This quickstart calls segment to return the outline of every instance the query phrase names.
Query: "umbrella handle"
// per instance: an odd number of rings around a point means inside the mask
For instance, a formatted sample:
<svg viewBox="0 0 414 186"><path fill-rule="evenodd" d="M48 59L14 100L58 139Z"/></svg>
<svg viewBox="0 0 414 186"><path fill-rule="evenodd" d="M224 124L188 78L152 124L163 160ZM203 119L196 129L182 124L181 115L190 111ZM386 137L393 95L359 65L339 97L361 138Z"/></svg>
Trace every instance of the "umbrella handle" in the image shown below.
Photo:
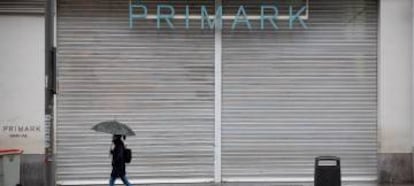
<svg viewBox="0 0 414 186"><path fill-rule="evenodd" d="M111 157L112 153L111 153L113 145L112 142L111 142L109 150L109 157Z"/></svg>

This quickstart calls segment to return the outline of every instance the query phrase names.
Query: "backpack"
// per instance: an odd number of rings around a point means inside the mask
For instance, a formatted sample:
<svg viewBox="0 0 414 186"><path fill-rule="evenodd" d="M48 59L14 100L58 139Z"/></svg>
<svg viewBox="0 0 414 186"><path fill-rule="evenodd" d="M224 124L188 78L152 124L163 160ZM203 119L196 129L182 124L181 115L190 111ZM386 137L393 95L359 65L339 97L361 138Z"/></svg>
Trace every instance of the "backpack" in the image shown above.
<svg viewBox="0 0 414 186"><path fill-rule="evenodd" d="M132 158L132 153L131 149L127 148L125 148L124 153L125 163L130 163Z"/></svg>

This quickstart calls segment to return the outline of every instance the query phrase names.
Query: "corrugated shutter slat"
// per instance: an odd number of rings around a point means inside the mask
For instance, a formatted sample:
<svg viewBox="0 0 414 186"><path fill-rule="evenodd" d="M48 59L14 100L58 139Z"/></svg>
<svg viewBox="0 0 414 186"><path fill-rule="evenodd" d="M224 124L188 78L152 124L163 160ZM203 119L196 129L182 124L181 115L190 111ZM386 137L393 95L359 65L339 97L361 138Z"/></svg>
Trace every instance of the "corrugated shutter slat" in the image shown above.
<svg viewBox="0 0 414 186"><path fill-rule="evenodd" d="M133 161L127 168L128 178L142 182L153 180L213 180L214 132L214 37L213 31L202 31L197 28L190 30L181 29L171 30L167 29L157 30L153 21L140 21L132 30L128 26L128 0L122 1L103 0L98 2L91 0L60 0L58 10L58 63L59 73L57 147L58 165L57 180L62 183L73 181L94 181L98 183L106 183L111 169L111 160L108 153L111 141L111 135L100 134L90 130L93 125L104 120L116 119L129 125L135 130L138 136L127 138L128 145L133 151Z"/></svg>
<svg viewBox="0 0 414 186"><path fill-rule="evenodd" d="M45 14L46 0L3 0L1 1L0 2L0 13L25 14Z"/></svg>
<svg viewBox="0 0 414 186"><path fill-rule="evenodd" d="M250 21L256 30L246 31L246 24L240 23L235 31L229 30L231 22L225 22L223 37L223 100L222 147L223 181L243 180L248 181L281 180L285 181L312 180L313 174L314 158L321 155L338 155L342 160L343 176L345 180L362 180L375 179L376 172L377 82L377 0L353 0L347 1L333 0L310 0L310 18L307 22L309 29L304 30L297 21L293 30L288 29L287 21L278 20L279 30L274 31L267 20L265 30L260 30L260 21ZM236 7L242 4L251 7L260 7L260 1L225 1L227 6Z"/></svg>

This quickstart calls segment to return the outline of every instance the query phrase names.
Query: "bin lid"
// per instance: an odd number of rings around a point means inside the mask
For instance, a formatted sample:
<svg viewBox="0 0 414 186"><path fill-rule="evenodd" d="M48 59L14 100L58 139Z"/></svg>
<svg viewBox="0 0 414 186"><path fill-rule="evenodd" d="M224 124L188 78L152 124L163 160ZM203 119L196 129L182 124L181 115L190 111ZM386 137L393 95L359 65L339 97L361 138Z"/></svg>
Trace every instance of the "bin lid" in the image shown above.
<svg viewBox="0 0 414 186"><path fill-rule="evenodd" d="M3 155L9 155L18 154L22 154L23 152L23 150L19 149L0 149L0 156Z"/></svg>

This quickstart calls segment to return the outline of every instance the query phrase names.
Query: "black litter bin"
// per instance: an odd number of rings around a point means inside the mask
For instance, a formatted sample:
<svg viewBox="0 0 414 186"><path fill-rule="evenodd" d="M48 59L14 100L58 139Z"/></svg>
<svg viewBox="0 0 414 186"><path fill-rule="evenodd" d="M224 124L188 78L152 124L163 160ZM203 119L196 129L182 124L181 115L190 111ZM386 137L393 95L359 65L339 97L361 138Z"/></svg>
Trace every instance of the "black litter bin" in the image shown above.
<svg viewBox="0 0 414 186"><path fill-rule="evenodd" d="M317 157L315 160L315 167L314 182L314 186L341 186L341 173L340 162L340 158L332 156L320 156L322 157Z"/></svg>

